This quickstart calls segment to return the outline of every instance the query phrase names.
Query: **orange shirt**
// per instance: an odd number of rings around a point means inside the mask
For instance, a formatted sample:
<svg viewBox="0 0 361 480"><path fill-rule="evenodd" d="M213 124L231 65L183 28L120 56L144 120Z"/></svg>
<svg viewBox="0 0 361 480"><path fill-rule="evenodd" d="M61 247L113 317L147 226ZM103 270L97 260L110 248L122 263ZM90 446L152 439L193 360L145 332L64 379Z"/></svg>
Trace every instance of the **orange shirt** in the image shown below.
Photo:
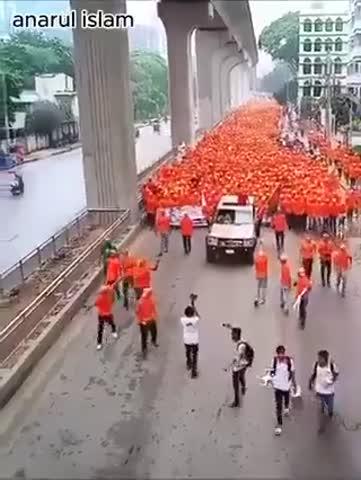
<svg viewBox="0 0 361 480"><path fill-rule="evenodd" d="M332 255L334 247L331 241L329 240L321 240L318 245L318 252L320 256L321 260L331 260Z"/></svg>
<svg viewBox="0 0 361 480"><path fill-rule="evenodd" d="M170 229L171 229L170 221L170 217L167 215L160 215L157 220L157 229L159 233L169 233Z"/></svg>
<svg viewBox="0 0 361 480"><path fill-rule="evenodd" d="M256 254L255 259L255 264L256 278L259 279L267 278L268 274L268 259L267 255L263 254L264 255Z"/></svg>
<svg viewBox="0 0 361 480"><path fill-rule="evenodd" d="M112 283L118 281L121 277L122 273L122 269L120 260L118 256L114 257L110 257L108 261L107 268L107 273L106 277L107 283Z"/></svg>
<svg viewBox="0 0 361 480"><path fill-rule="evenodd" d="M122 266L123 276L126 278L132 278L133 276L133 271L136 264L136 259L133 257L129 255L123 257L121 262Z"/></svg>
<svg viewBox="0 0 361 480"><path fill-rule="evenodd" d="M304 277L299 277L297 282L296 289L296 296L299 296L305 289L307 290L311 290L312 286L312 282L311 281L307 276L302 276Z"/></svg>
<svg viewBox="0 0 361 480"><path fill-rule="evenodd" d="M316 252L316 245L314 241L309 241L303 240L301 244L300 252L303 259L312 259L314 256Z"/></svg>
<svg viewBox="0 0 361 480"><path fill-rule="evenodd" d="M180 224L181 228L181 232L183 236L192 236L193 232L193 222L191 218L187 217L183 217Z"/></svg>
<svg viewBox="0 0 361 480"><path fill-rule="evenodd" d="M138 321L138 323L143 324L157 319L157 311L154 297L150 294L149 296L142 296L137 305L136 310L136 314Z"/></svg>
<svg viewBox="0 0 361 480"><path fill-rule="evenodd" d="M334 263L336 268L344 272L351 268L352 262L352 257L348 251L339 249L335 254L334 259Z"/></svg>
<svg viewBox="0 0 361 480"><path fill-rule="evenodd" d="M272 223L272 225L275 231L278 232L284 232L287 228L287 224L285 215L282 213L276 213L273 218Z"/></svg>
<svg viewBox="0 0 361 480"><path fill-rule="evenodd" d="M99 293L96 299L95 303L98 313L99 316L108 316L112 315L113 306L114 300L114 296L113 291L110 287L107 291Z"/></svg>
<svg viewBox="0 0 361 480"><path fill-rule="evenodd" d="M281 286L287 288L291 288L292 283L291 272L290 266L288 262L282 262L281 265Z"/></svg>

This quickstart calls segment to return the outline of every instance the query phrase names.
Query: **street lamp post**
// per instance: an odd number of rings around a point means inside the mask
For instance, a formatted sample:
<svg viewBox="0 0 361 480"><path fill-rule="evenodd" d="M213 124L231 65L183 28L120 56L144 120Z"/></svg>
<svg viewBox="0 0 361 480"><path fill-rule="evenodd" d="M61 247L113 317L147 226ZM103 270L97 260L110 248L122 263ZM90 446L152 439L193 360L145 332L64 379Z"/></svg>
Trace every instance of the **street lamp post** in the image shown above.
<svg viewBox="0 0 361 480"><path fill-rule="evenodd" d="M4 119L5 136L6 144L6 149L8 153L10 141L9 124L8 108L7 101L7 90L6 77L4 73L0 71L0 74L2 82L3 97Z"/></svg>

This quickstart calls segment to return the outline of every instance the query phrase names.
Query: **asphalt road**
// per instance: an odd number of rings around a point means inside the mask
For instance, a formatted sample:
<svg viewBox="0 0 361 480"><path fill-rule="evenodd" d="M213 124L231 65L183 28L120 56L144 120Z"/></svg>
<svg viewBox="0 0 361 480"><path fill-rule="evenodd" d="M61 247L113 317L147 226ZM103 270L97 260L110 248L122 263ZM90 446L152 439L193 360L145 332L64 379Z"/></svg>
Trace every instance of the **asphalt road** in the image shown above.
<svg viewBox="0 0 361 480"><path fill-rule="evenodd" d="M204 232L197 232L192 253L188 258L183 255L179 233L175 231L170 244L170 253L162 259L158 272L154 274L155 291L159 302L159 349L153 349L144 363L139 356L139 332L130 315L118 309L116 317L121 329L120 340L114 341L107 330L107 344L102 352L95 351L96 316L94 311L84 308L5 409L0 414L0 478L155 478L344 478L361 476L361 412L360 349L361 325L359 320L360 302L360 267L357 253L346 300L339 299L334 290L322 290L316 269L306 331L299 331L294 316L284 317L279 310L278 267L271 236L266 234L266 247L271 253L271 277L267 304L255 311L253 304L255 285L253 267L238 265L206 265L204 257ZM283 435L277 439L274 435L274 405L272 391L260 386L257 378L271 363L275 347L281 343L287 345L290 354L294 355L298 380L303 388L303 404L294 406L290 418L286 419ZM316 353L319 348L328 348L341 370L336 395L336 416L333 426L322 436L317 435L317 402L306 387ZM227 404L232 401L230 375L222 370L231 361L233 350L229 333L220 326L221 322L240 323L246 339L255 347L254 367L248 371L248 390L240 409L230 409ZM179 320L191 292L199 293L200 329L200 377L192 381L186 371L181 329ZM158 251L158 241L152 232L145 232L135 241L134 250L150 257ZM286 243L289 254L296 260L296 238L289 236Z"/></svg>
<svg viewBox="0 0 361 480"><path fill-rule="evenodd" d="M8 268L35 248L72 220L86 205L81 148L73 151L28 164L21 167L24 179L26 190L24 197L13 197L6 191L0 191L0 217L1 221L0 238L0 272ZM169 124L161 128L161 134L153 133L152 127L141 128L141 135L136 144L137 165L139 173L171 149Z"/></svg>

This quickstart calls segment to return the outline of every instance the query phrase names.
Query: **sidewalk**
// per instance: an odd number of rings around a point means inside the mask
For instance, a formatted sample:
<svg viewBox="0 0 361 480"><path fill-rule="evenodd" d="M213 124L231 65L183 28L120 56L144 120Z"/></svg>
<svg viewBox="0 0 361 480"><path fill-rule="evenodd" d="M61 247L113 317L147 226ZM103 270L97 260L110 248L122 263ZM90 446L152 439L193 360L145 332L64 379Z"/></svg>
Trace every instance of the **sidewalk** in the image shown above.
<svg viewBox="0 0 361 480"><path fill-rule="evenodd" d="M76 143L66 146L58 148L52 148L44 149L33 152L30 154L25 156L23 164L36 161L41 160L47 158L51 156L58 155L68 152L72 151L72 150L81 148L82 145L81 142L76 142Z"/></svg>

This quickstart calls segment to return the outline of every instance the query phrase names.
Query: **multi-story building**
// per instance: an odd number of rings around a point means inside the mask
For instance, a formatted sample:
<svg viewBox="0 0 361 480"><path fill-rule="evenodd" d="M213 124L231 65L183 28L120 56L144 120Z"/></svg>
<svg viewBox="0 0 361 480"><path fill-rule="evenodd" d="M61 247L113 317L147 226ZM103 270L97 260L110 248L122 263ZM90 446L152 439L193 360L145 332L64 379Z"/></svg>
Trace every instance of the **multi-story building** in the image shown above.
<svg viewBox="0 0 361 480"><path fill-rule="evenodd" d="M299 101L304 97L320 97L324 94L326 86L330 86L336 94L347 89L347 70L349 58L349 36L350 30L349 1L335 2L313 2L309 8L304 8L299 17L299 44L298 95Z"/></svg>
<svg viewBox="0 0 361 480"><path fill-rule="evenodd" d="M350 0L350 11L351 15L350 28L349 54L349 58L347 74L348 74L347 81L348 91L358 98L361 98L361 0Z"/></svg>

